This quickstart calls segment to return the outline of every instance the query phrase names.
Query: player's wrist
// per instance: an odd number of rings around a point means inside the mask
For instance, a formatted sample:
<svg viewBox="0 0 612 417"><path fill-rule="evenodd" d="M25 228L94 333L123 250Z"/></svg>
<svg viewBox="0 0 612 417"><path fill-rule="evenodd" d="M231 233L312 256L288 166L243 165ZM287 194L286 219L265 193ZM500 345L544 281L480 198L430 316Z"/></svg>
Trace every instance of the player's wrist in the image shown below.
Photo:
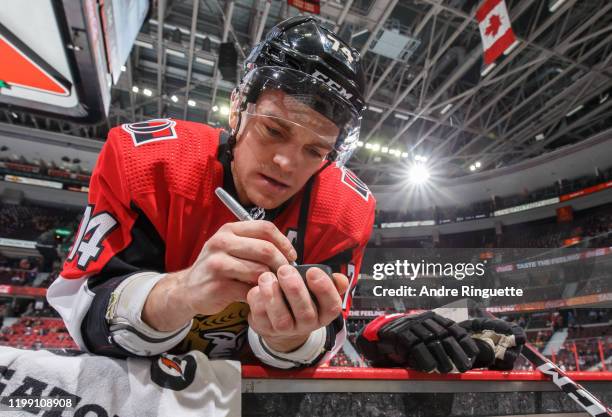
<svg viewBox="0 0 612 417"><path fill-rule="evenodd" d="M173 331L183 326L193 318L196 313L192 310L180 283L180 277L185 271L176 272L168 274L155 285L149 294L142 311L142 320L151 327L159 331Z"/></svg>
<svg viewBox="0 0 612 417"><path fill-rule="evenodd" d="M288 353L296 350L300 348L309 338L310 334L305 335L287 336L262 336L267 345L274 350L278 352L284 353Z"/></svg>

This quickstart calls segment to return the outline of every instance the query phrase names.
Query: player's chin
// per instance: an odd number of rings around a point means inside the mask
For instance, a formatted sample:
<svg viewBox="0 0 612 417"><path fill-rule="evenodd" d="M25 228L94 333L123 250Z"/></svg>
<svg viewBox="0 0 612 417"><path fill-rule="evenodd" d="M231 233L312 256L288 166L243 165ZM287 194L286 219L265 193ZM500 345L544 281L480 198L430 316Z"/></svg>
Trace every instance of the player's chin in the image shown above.
<svg viewBox="0 0 612 417"><path fill-rule="evenodd" d="M251 190L249 197L250 201L255 205L262 208L267 209L273 209L278 207L290 198L294 193L292 189L288 188L285 190L281 190L274 192L275 193L265 190L261 190L256 188Z"/></svg>

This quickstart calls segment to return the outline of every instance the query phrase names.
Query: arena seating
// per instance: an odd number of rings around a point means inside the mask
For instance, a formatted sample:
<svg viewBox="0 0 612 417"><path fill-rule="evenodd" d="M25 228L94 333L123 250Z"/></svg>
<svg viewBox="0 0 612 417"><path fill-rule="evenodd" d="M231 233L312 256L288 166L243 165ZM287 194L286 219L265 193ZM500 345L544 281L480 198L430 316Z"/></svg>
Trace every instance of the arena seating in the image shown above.
<svg viewBox="0 0 612 417"><path fill-rule="evenodd" d="M82 210L70 210L63 208L44 207L36 205L27 205L0 204L0 237L27 240L34 240L44 232L58 227L62 227L75 223Z"/></svg>
<svg viewBox="0 0 612 417"><path fill-rule="evenodd" d="M68 348L77 349L76 344L69 335L61 318L52 318L22 317L15 323L8 327L3 327L0 333L0 345L13 346L25 349L55 349Z"/></svg>
<svg viewBox="0 0 612 417"><path fill-rule="evenodd" d="M526 191L520 194L503 197L497 197L493 200L481 201L473 203L468 206L446 207L431 207L427 209L407 212L397 211L387 211L381 210L377 212L376 224L391 222L402 222L422 220L436 220L472 217L483 214L487 216L497 210L526 204L570 193L608 181L612 178L612 167L601 172L597 175L586 176L574 179L570 181L564 180L544 188L532 191ZM540 248L549 246L536 246Z"/></svg>
<svg viewBox="0 0 612 417"><path fill-rule="evenodd" d="M41 179L52 180L74 184L79 184L87 186L91 177L91 173L82 169L79 165L71 166L71 169L64 167L59 167L53 162L49 162L40 160L36 161L29 161L23 156L18 157L16 156L11 158L6 157L0 158L0 173L26 176Z"/></svg>

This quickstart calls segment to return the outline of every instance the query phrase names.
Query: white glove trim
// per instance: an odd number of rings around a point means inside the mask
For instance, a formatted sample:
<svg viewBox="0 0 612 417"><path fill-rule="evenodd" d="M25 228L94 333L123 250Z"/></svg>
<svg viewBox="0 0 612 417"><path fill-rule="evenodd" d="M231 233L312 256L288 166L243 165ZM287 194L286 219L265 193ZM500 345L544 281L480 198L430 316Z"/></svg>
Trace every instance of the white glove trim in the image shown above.
<svg viewBox="0 0 612 417"><path fill-rule="evenodd" d="M249 327L248 334L248 338L250 346L254 354L258 358L264 363L270 366L282 369L290 369L295 367L312 365L317 358L323 353L327 335L327 331L325 327L320 328L312 332L307 340L301 347L294 351L288 353L278 352L268 346L260 335L256 333L253 329Z"/></svg>
<svg viewBox="0 0 612 417"><path fill-rule="evenodd" d="M175 346L185 338L191 327L191 320L179 329L167 332L157 331L141 320L141 314L146 300L151 290L166 275L153 272L142 272L133 275L125 279L111 294L105 317L109 325L111 336L116 343L130 352L140 356L153 356L167 351Z"/></svg>

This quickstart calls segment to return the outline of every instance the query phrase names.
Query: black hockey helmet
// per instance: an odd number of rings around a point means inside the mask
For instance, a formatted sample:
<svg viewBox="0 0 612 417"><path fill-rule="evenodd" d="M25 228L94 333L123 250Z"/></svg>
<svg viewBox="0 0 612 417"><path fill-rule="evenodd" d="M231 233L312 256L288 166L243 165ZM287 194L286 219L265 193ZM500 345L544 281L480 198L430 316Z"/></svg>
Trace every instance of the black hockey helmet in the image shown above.
<svg viewBox="0 0 612 417"><path fill-rule="evenodd" d="M336 140L335 151L329 155L329 159L344 162L351 154L357 143L360 129L361 115L365 107L364 94L366 82L359 53L343 41L334 33L322 27L316 18L308 16L297 16L283 21L271 29L264 39L251 52L244 62L244 73L239 88L241 95L241 111L245 110L248 103L255 103L260 93L267 89L280 89L293 97L297 97L336 124L341 132Z"/></svg>

